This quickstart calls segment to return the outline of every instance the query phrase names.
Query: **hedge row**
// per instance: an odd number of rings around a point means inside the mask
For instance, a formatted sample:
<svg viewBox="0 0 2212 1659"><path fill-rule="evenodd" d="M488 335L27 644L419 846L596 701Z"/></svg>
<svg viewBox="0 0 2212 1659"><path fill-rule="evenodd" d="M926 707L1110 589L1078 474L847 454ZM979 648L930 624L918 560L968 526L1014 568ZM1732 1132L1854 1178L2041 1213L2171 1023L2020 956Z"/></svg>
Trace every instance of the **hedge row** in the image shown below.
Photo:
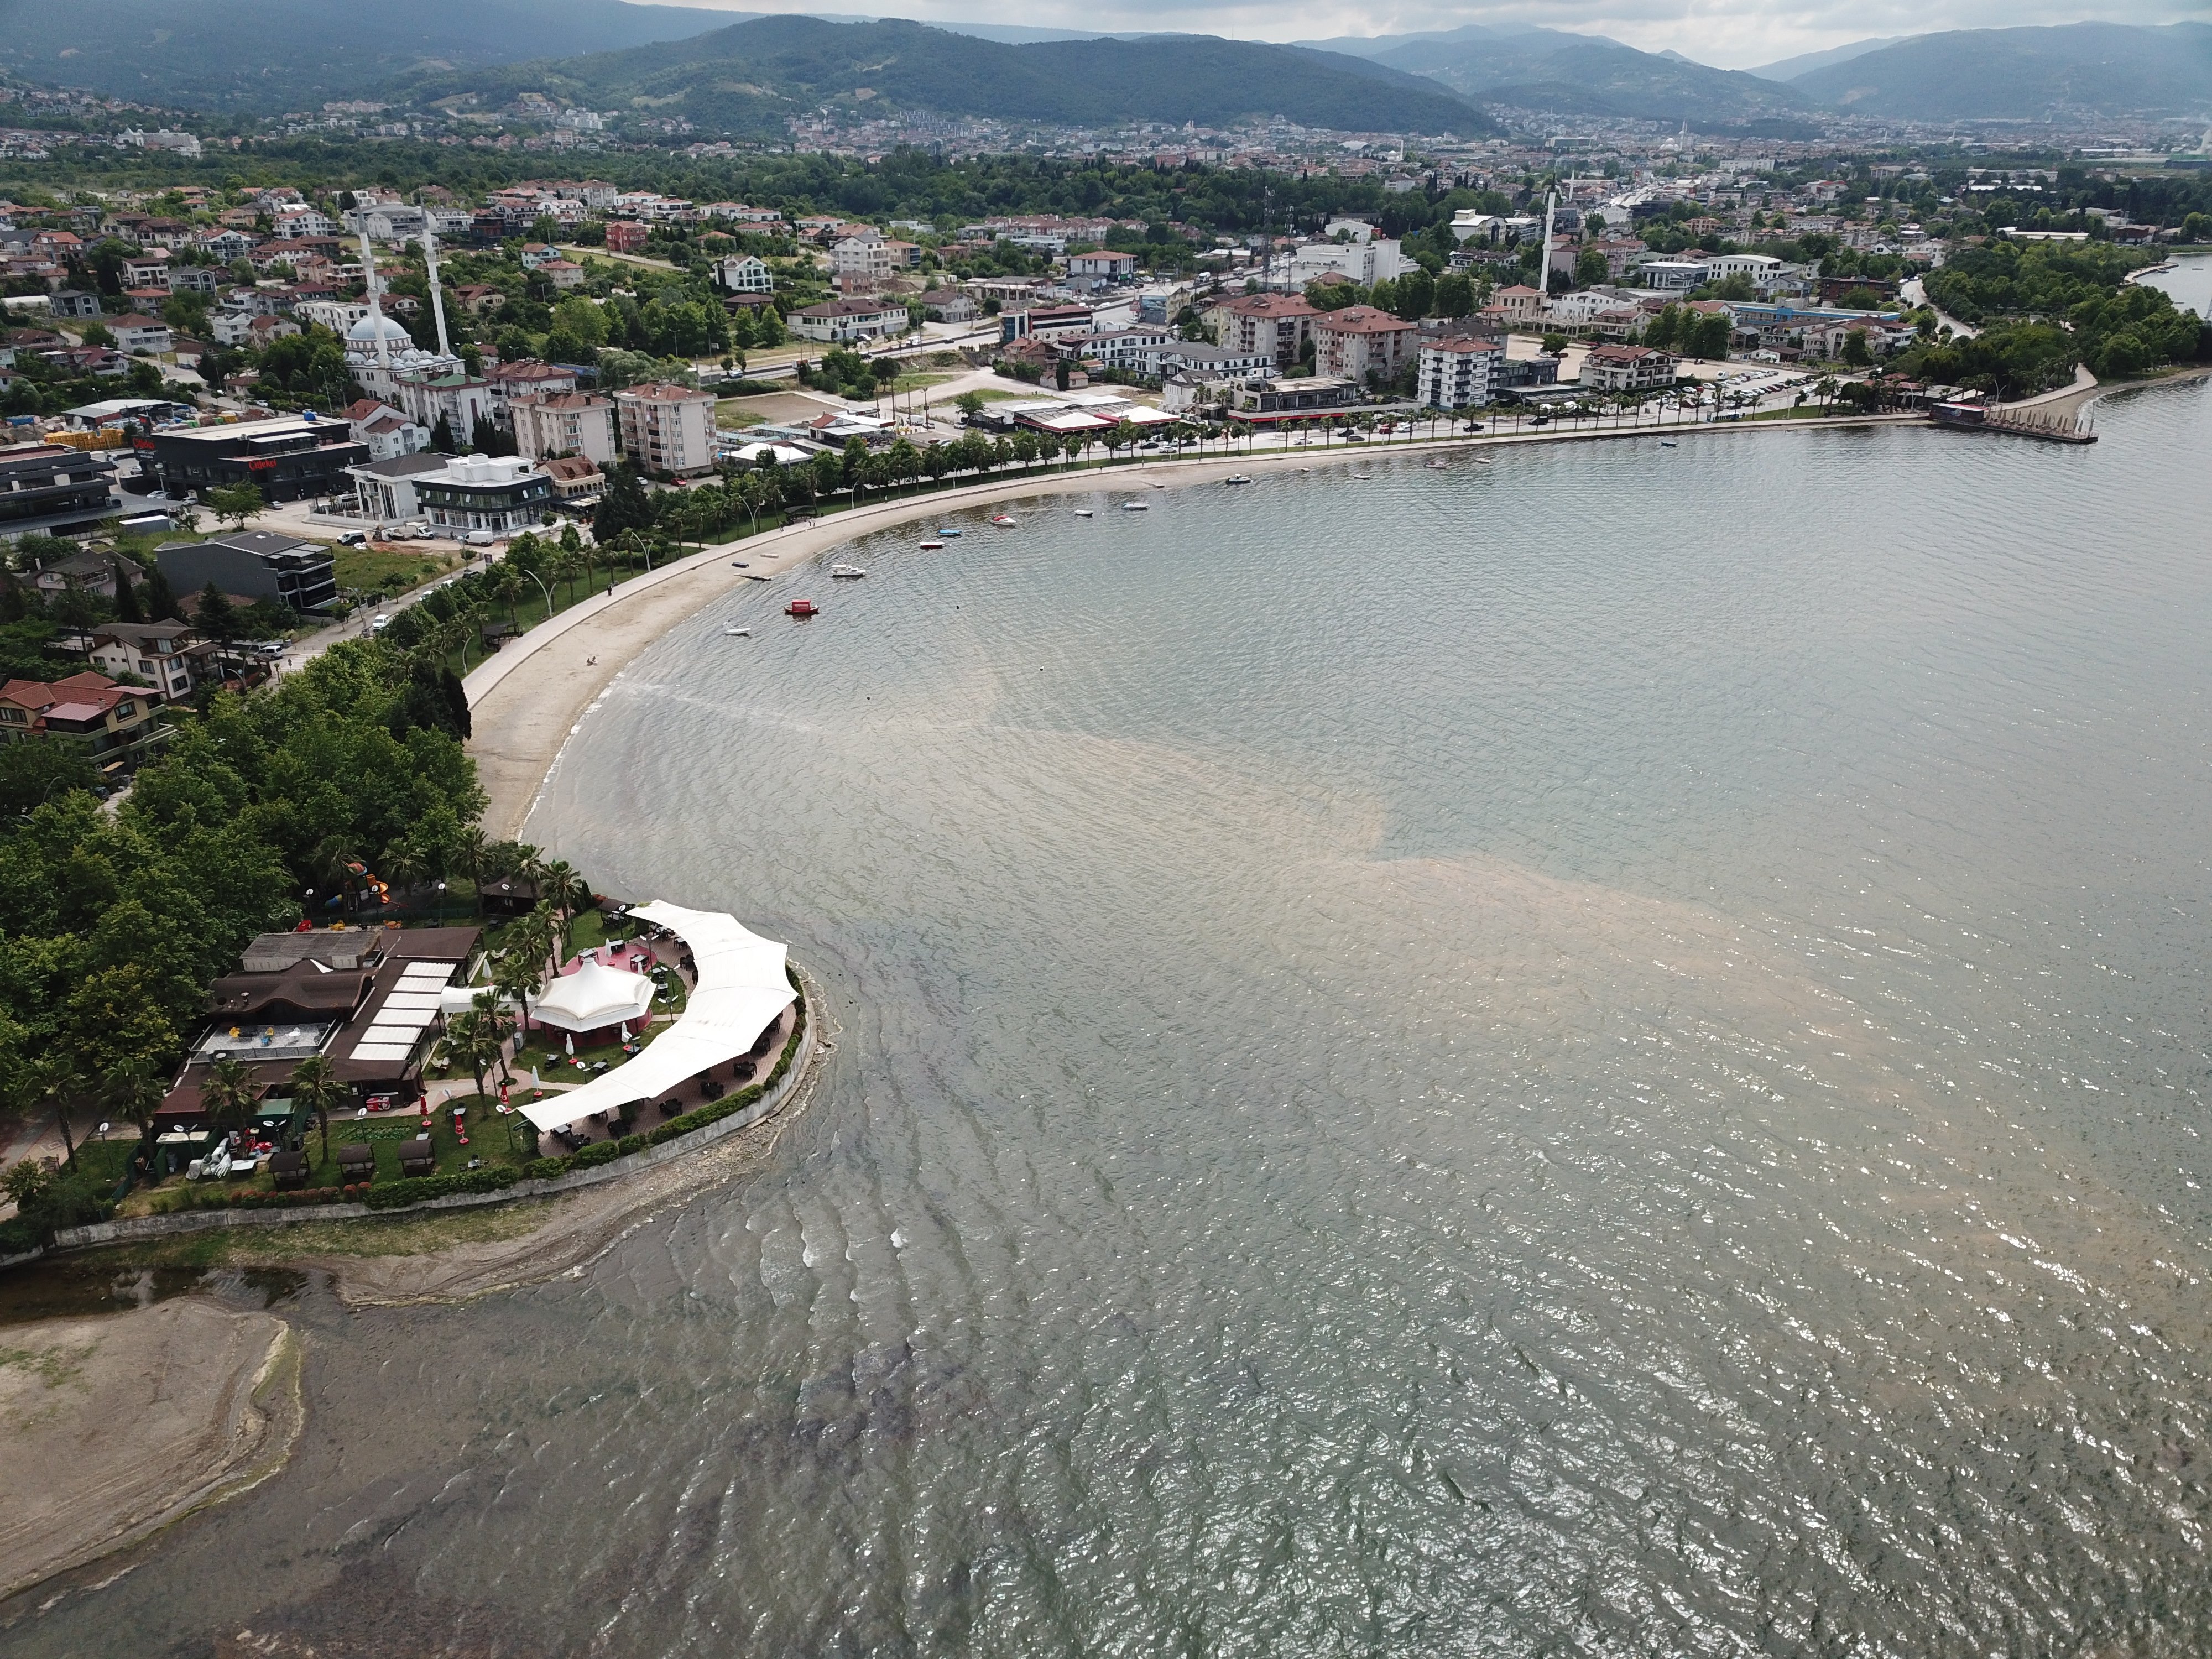
<svg viewBox="0 0 2212 1659"><path fill-rule="evenodd" d="M483 1194L503 1189L522 1178L522 1172L510 1167L489 1167L471 1171L408 1178L368 1186L361 1194L359 1200L372 1209L391 1209L455 1194Z"/></svg>

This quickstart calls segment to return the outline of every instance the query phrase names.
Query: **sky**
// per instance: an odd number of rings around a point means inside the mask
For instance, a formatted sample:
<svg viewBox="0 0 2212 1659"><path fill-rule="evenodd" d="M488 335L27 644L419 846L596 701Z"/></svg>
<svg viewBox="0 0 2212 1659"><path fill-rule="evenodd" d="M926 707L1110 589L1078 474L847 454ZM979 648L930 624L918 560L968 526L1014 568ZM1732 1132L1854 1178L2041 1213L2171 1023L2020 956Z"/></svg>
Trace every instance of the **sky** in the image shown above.
<svg viewBox="0 0 2212 1659"><path fill-rule="evenodd" d="M2084 21L2149 24L2212 20L2212 1L2121 0L2109 3L2042 0L1486 0L1481 4L1455 4L1448 0L1382 0L1375 5L1346 0L918 0L869 15L1074 29L1180 31L1279 41L1454 28L1468 23L1540 26L1607 36L1646 51L1669 50L1723 68L1747 68L1864 39L1952 29L2059 24ZM672 0L740 11L861 11L860 7L777 4L775 0Z"/></svg>

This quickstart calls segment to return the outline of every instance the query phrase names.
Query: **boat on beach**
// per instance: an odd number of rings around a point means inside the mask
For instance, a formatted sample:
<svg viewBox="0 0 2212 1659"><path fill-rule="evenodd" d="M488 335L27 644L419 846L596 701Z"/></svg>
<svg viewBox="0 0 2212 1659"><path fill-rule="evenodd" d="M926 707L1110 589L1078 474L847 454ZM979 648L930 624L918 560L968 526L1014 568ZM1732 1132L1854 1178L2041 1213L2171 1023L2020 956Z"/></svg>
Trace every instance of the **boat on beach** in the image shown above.
<svg viewBox="0 0 2212 1659"><path fill-rule="evenodd" d="M833 565L831 573L834 579L843 580L853 580L865 577L867 574L865 568L850 564L838 563Z"/></svg>

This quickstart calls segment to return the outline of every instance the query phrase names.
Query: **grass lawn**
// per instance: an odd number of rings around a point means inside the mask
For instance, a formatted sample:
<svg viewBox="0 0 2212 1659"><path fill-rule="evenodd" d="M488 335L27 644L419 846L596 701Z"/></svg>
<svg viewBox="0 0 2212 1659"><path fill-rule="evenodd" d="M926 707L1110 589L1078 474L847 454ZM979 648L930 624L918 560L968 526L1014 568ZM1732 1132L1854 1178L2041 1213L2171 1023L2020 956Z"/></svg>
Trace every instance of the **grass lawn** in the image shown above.
<svg viewBox="0 0 2212 1659"><path fill-rule="evenodd" d="M921 390L942 384L953 378L951 374L923 372L902 374L891 383L891 389L900 393Z"/></svg>
<svg viewBox="0 0 2212 1659"><path fill-rule="evenodd" d="M724 399L718 402L716 408L716 425L725 428L741 429L765 422L766 416L758 411L743 407L737 399Z"/></svg>
<svg viewBox="0 0 2212 1659"><path fill-rule="evenodd" d="M486 1097L470 1095L459 1103L467 1107L467 1144L456 1137L450 1103L432 1117L431 1135L437 1174L462 1173L474 1158L487 1164L517 1166L537 1154L533 1147L518 1147L509 1131L520 1115L500 1115ZM342 1185L337 1158L340 1148L349 1144L368 1144L376 1152L376 1180L380 1182L400 1179L399 1147L421 1132L421 1115L407 1112L370 1119L334 1118L331 1126L329 1162L323 1161L320 1130L311 1123L301 1146L309 1161L308 1188L333 1188ZM179 1201L189 1190L195 1207L210 1203L214 1193L240 1194L270 1191L274 1184L265 1166L250 1178L224 1182L191 1182L174 1176L155 1188L137 1189L119 1209L118 1214L143 1214L179 1207Z"/></svg>
<svg viewBox="0 0 2212 1659"><path fill-rule="evenodd" d="M459 566L460 554L368 548L341 545L334 549L335 577L342 591L380 590L401 592Z"/></svg>

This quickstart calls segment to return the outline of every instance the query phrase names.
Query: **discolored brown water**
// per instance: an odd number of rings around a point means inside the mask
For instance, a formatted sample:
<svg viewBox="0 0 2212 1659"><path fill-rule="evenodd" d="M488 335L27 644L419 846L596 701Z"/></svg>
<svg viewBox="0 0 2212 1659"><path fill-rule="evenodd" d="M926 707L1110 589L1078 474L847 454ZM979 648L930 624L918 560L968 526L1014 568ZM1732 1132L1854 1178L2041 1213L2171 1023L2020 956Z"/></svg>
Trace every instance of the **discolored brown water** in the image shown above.
<svg viewBox="0 0 2212 1659"><path fill-rule="evenodd" d="M2105 404L2094 449L1913 430L1629 441L1285 477L1153 494L1144 515L1040 501L931 555L900 534L860 544L865 583L801 576L683 627L616 684L566 753L529 831L618 891L726 907L790 940L823 990L837 1048L769 1172L653 1223L579 1277L460 1309L346 1315L304 1296L311 1424L291 1471L147 1552L119 1583L0 1613L9 1651L731 1654L2182 1655L2209 1633L2204 1039L2212 562L2203 532L2212 395L2185 386ZM793 592L824 604L809 624L776 614Z"/></svg>

